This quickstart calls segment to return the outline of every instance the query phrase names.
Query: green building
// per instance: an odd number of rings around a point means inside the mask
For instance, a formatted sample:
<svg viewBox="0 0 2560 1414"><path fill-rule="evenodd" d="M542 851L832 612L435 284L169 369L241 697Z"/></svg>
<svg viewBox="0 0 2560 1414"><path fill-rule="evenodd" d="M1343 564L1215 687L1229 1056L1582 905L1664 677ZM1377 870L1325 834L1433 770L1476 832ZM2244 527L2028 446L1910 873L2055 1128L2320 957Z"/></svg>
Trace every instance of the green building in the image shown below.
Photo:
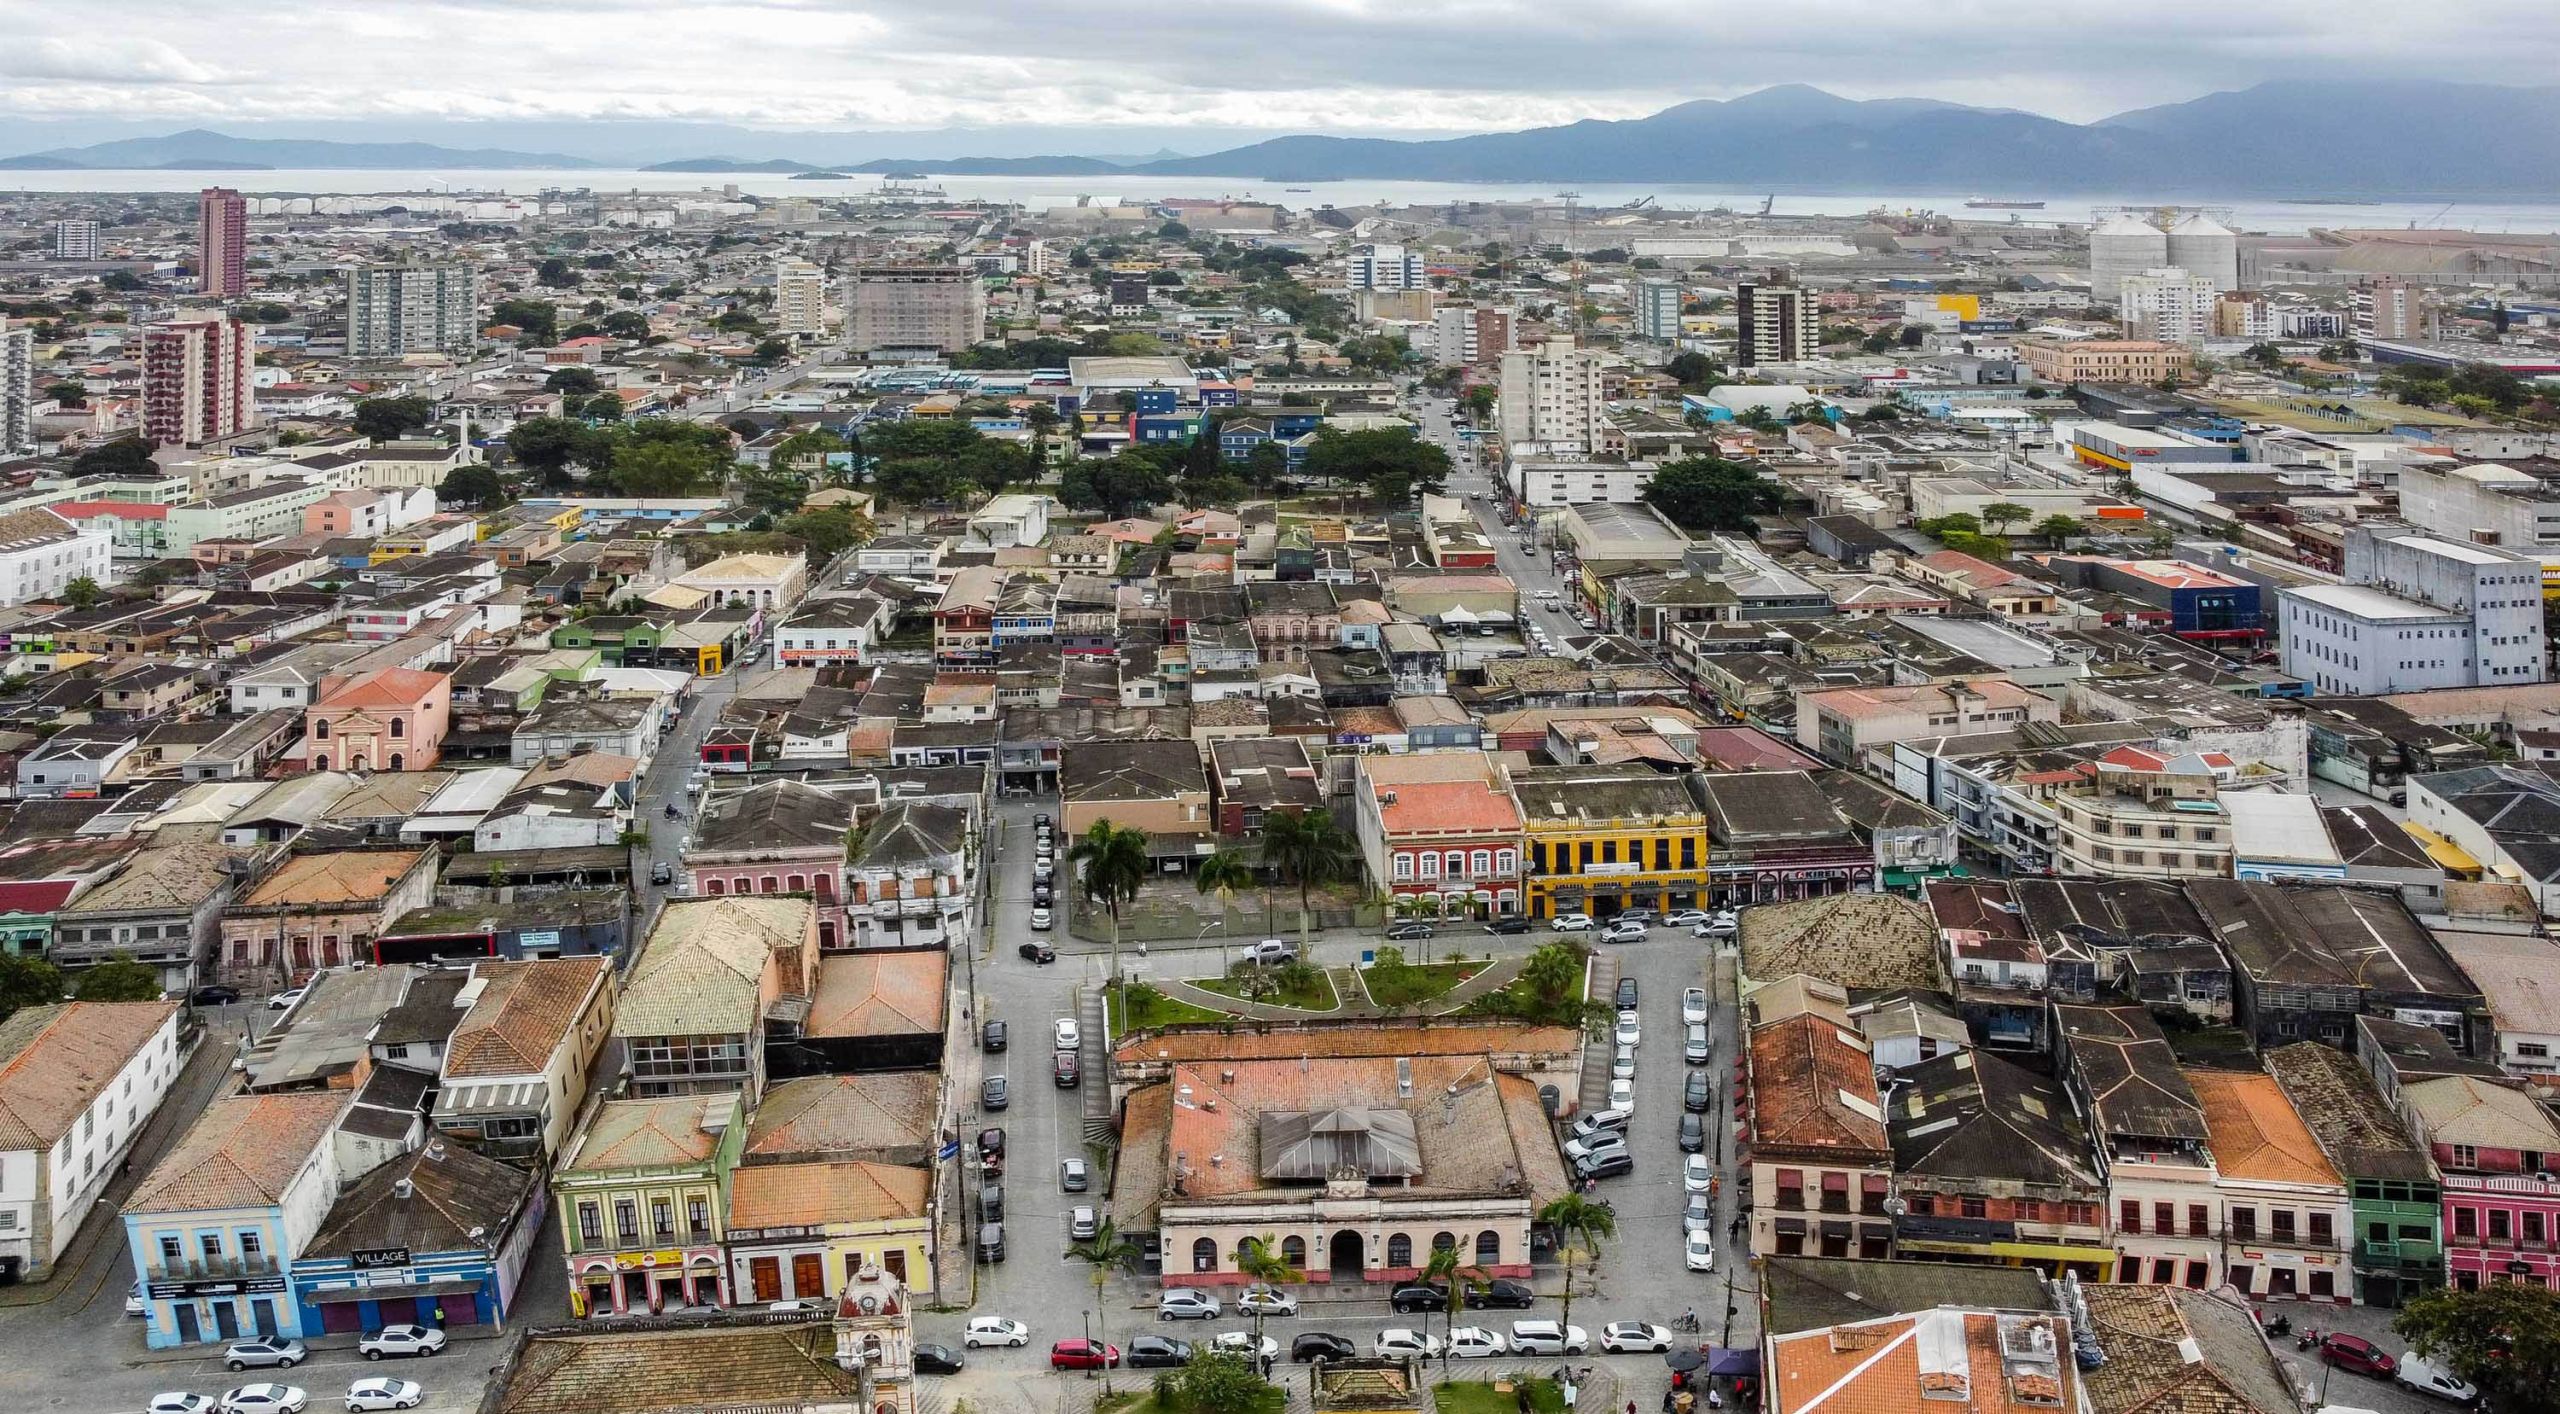
<svg viewBox="0 0 2560 1414"><path fill-rule="evenodd" d="M2395 1308L2416 1293L2445 1285L2439 1174L2427 1152L2404 1132L2369 1075L2345 1052L2316 1042L2301 1042L2265 1052L2263 1061L2329 1159L2349 1184L2352 1220L2349 1240L2356 1299L2362 1304Z"/></svg>

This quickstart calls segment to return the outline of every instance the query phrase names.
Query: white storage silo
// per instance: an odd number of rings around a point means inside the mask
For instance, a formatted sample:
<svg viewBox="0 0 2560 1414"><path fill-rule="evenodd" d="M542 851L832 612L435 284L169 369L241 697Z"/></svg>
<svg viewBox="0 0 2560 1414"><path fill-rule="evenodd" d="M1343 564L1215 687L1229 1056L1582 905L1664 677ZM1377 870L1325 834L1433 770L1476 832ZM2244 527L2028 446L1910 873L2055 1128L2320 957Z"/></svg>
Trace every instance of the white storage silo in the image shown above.
<svg viewBox="0 0 2560 1414"><path fill-rule="evenodd" d="M2091 299L2098 303L2112 307L2121 303L2123 279L2171 264L2168 235L2160 228L2128 213L2109 217L2090 231Z"/></svg>
<svg viewBox="0 0 2560 1414"><path fill-rule="evenodd" d="M2240 290L2237 234L2205 214L2194 212L2172 226L2167 233L2167 263L2211 281L2217 293Z"/></svg>

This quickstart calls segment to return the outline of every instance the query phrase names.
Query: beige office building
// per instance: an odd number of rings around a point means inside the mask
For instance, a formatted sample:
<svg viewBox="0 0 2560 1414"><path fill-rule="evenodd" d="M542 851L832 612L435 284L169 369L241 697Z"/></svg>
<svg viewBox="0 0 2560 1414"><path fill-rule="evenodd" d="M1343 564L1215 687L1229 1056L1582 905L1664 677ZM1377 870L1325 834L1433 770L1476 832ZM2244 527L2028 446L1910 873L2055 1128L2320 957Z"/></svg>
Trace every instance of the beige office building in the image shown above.
<svg viewBox="0 0 2560 1414"><path fill-rule="evenodd" d="M785 335L816 336L824 331L825 274L821 268L804 260L786 257L776 263L774 321L777 332Z"/></svg>
<svg viewBox="0 0 2560 1414"><path fill-rule="evenodd" d="M858 268L851 277L849 303L849 342L854 350L867 355L904 352L954 353L983 339L986 308L984 292L973 270L958 266L878 265Z"/></svg>

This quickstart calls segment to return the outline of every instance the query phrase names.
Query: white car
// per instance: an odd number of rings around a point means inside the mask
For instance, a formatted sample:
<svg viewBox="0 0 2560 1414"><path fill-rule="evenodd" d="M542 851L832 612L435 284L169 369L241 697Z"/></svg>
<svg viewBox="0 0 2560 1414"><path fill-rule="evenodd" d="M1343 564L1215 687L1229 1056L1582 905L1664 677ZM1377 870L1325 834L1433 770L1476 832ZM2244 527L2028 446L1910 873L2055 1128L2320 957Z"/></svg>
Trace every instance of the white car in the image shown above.
<svg viewBox="0 0 2560 1414"><path fill-rule="evenodd" d="M1449 1354L1457 1358L1479 1358L1499 1356L1506 1353L1508 1346L1500 1334L1481 1327L1470 1326L1457 1328L1448 1334L1446 1346Z"/></svg>
<svg viewBox="0 0 2560 1414"><path fill-rule="evenodd" d="M1644 923L1624 920L1610 922L1601 932L1602 941L1608 943L1630 943L1643 941L1647 934L1647 929Z"/></svg>
<svg viewBox="0 0 2560 1414"><path fill-rule="evenodd" d="M1603 1131L1592 1135L1569 1139L1562 1147L1562 1153L1569 1162L1578 1162L1599 1153L1627 1148L1626 1135L1620 1131Z"/></svg>
<svg viewBox="0 0 2560 1414"><path fill-rule="evenodd" d="M1583 1328L1545 1320L1520 1320L1512 1323L1509 1335L1510 1347L1515 1354L1534 1355L1584 1354L1589 1350L1588 1336Z"/></svg>
<svg viewBox="0 0 2560 1414"><path fill-rule="evenodd" d="M1610 1131L1622 1134L1629 1124L1631 1116L1624 1112L1604 1109L1587 1113L1575 1120L1569 1131L1571 1138L1586 1141L1601 1131Z"/></svg>
<svg viewBox="0 0 2560 1414"><path fill-rule="evenodd" d="M1715 1253L1712 1241L1705 1229L1691 1228L1686 1234L1684 1264L1687 1270L1694 1272L1707 1272L1713 1270Z"/></svg>
<svg viewBox="0 0 2560 1414"><path fill-rule="evenodd" d="M1280 1351L1276 1337L1264 1336L1257 1348L1252 1332L1245 1330L1220 1332L1206 1345L1209 1350L1220 1353L1242 1355L1249 1359L1261 1359L1276 1360Z"/></svg>
<svg viewBox="0 0 2560 1414"><path fill-rule="evenodd" d="M1436 1358L1442 1349L1440 1338L1408 1328L1390 1328L1381 1331L1373 1340L1373 1355L1379 1358L1392 1359L1407 1357Z"/></svg>
<svg viewBox="0 0 2560 1414"><path fill-rule="evenodd" d="M423 1387L414 1382L389 1378L370 1378L353 1383L347 1392L346 1405L351 1414L364 1414L369 1411L414 1409L423 1399Z"/></svg>
<svg viewBox="0 0 2560 1414"><path fill-rule="evenodd" d="M1618 1015L1614 1033L1615 1043L1621 1048L1632 1048L1640 1045L1641 1023L1638 1014L1633 1011L1621 1011Z"/></svg>
<svg viewBox="0 0 2560 1414"><path fill-rule="evenodd" d="M1603 1327L1600 1338L1600 1348L1605 1353L1656 1353L1669 1351L1673 1334L1665 1327L1639 1322L1613 1322Z"/></svg>
<svg viewBox="0 0 2560 1414"><path fill-rule="evenodd" d="M2470 1404L2478 1399L2479 1393L2476 1388L2413 1351L2404 1351L2399 1359L2394 1377L2397 1382L2415 1391L2460 1404Z"/></svg>
<svg viewBox="0 0 2560 1414"><path fill-rule="evenodd" d="M1563 913L1555 916L1550 923L1551 930L1558 932L1577 932L1590 930L1594 925L1593 919L1587 914L1575 913Z"/></svg>
<svg viewBox="0 0 2560 1414"><path fill-rule="evenodd" d="M360 1341L359 1350L368 1360L379 1360L389 1356L431 1356L440 1352L446 1345L446 1336L443 1330L411 1324L389 1325Z"/></svg>
<svg viewBox="0 0 2560 1414"><path fill-rule="evenodd" d="M267 1008L273 1010L288 1010L302 998L305 988L295 988L277 993L268 998Z"/></svg>
<svg viewBox="0 0 2560 1414"><path fill-rule="evenodd" d="M124 1313L128 1316L140 1316L146 1314L147 1307L141 1282L137 1281L130 1285L124 1299Z"/></svg>
<svg viewBox="0 0 2560 1414"><path fill-rule="evenodd" d="M1011 1318L993 1317L977 1317L969 1320L965 1328L963 1345L968 1348L993 1347L1022 1347L1028 1344L1029 1330L1025 1323Z"/></svg>
<svg viewBox="0 0 2560 1414"><path fill-rule="evenodd" d="M300 1414L307 1406L308 1398L306 1392L298 1387L276 1384L252 1384L233 1389L223 1396L218 1407L225 1414Z"/></svg>
<svg viewBox="0 0 2560 1414"><path fill-rule="evenodd" d="M1706 910L1691 908L1672 911L1664 916L1661 920L1665 927L1693 927L1707 921L1711 916Z"/></svg>
<svg viewBox="0 0 2560 1414"><path fill-rule="evenodd" d="M1159 1297L1157 1313L1159 1321L1183 1319L1209 1320L1218 1318L1222 1313L1221 1303L1215 1295L1199 1289L1173 1288L1162 1292Z"/></svg>
<svg viewBox="0 0 2560 1414"><path fill-rule="evenodd" d="M1618 1046L1612 1059L1611 1074L1613 1079L1632 1079L1636 1072L1636 1052L1633 1046Z"/></svg>
<svg viewBox="0 0 2560 1414"><path fill-rule="evenodd" d="M146 1414L206 1414L214 1408L216 1401L212 1396L188 1392L168 1392L154 1396L146 1409Z"/></svg>
<svg viewBox="0 0 2560 1414"><path fill-rule="evenodd" d="M1704 922L1699 924L1692 930L1694 936L1709 938L1731 937L1738 929L1738 916L1730 910L1720 910Z"/></svg>
<svg viewBox="0 0 2560 1414"><path fill-rule="evenodd" d="M1613 1080L1610 1084L1607 1103L1610 1109L1624 1111L1631 1113L1634 1105L1632 1082L1625 1080Z"/></svg>
<svg viewBox="0 0 2560 1414"><path fill-rule="evenodd" d="M791 1298L770 1302L764 1307L765 1313L777 1315L801 1315L834 1314L834 1302L813 1298Z"/></svg>
<svg viewBox="0 0 2560 1414"><path fill-rule="evenodd" d="M1683 1167L1684 1189L1691 1193L1706 1193L1712 1191L1715 1183L1714 1165L1701 1153L1692 1153L1685 1156Z"/></svg>
<svg viewBox="0 0 2560 1414"><path fill-rule="evenodd" d="M1080 1027L1073 1018L1058 1018L1054 1024L1054 1049L1060 1051L1080 1051Z"/></svg>
<svg viewBox="0 0 2560 1414"><path fill-rule="evenodd" d="M1692 987L1684 990L1682 994L1682 1020L1685 1025L1698 1025L1708 1023L1710 1011L1707 993L1704 988Z"/></svg>
<svg viewBox="0 0 2560 1414"><path fill-rule="evenodd" d="M1240 1314L1272 1316L1296 1316L1300 1310L1297 1296L1266 1285L1256 1285L1247 1289L1237 1298L1236 1309Z"/></svg>

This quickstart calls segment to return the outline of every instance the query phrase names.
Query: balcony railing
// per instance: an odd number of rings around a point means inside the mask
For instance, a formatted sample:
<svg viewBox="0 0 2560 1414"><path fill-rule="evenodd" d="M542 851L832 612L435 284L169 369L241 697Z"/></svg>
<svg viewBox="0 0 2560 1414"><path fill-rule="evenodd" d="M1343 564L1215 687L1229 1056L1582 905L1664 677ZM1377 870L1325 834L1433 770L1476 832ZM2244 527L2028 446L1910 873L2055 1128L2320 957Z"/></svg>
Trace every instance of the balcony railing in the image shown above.
<svg viewBox="0 0 2560 1414"><path fill-rule="evenodd" d="M228 1255L220 1257L184 1259L174 1264L154 1263L147 1270L147 1279L159 1281L235 1278L276 1275L281 1269L272 1257Z"/></svg>
<svg viewBox="0 0 2560 1414"><path fill-rule="evenodd" d="M2357 1261L2370 1265L2401 1266L2439 1266L2444 1258L2439 1244L2421 1240L2367 1240L2359 1243L2354 1254Z"/></svg>

